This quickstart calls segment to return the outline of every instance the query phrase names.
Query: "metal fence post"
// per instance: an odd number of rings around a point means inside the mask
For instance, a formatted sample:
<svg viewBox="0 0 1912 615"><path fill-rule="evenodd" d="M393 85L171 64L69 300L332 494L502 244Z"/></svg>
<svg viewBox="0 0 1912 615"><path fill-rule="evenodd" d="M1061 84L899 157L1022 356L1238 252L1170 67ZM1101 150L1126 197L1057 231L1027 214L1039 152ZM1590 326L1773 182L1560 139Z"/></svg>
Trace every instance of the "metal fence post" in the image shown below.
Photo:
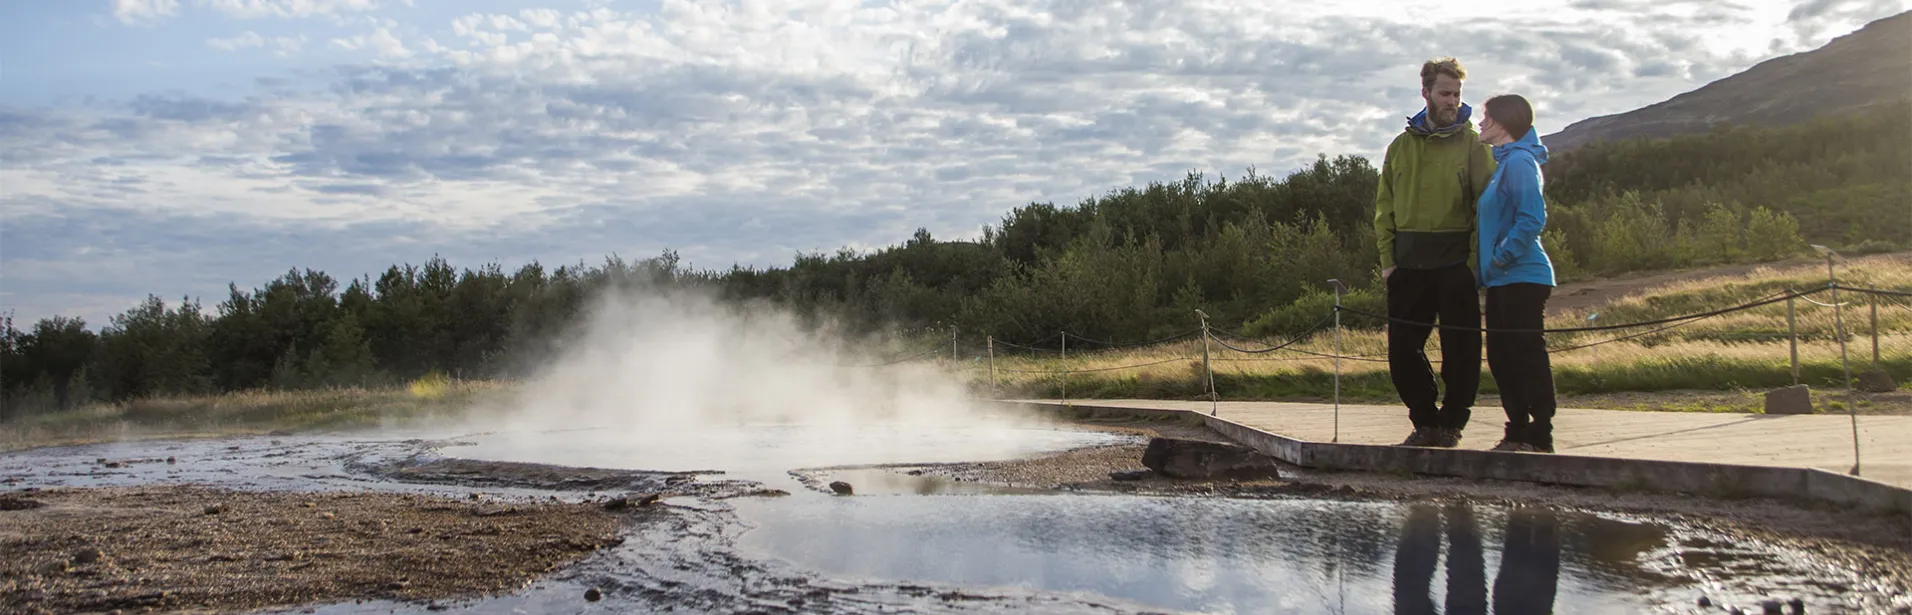
<svg viewBox="0 0 1912 615"><path fill-rule="evenodd" d="M992 394L1000 396L994 363L993 352L993 335L986 336L986 349L988 360L989 375Z"/></svg>
<svg viewBox="0 0 1912 615"><path fill-rule="evenodd" d="M1067 406L1067 378L1068 374L1067 363L1067 335L1065 330L1060 333L1061 341L1061 380L1060 384L1062 401Z"/></svg>
<svg viewBox="0 0 1912 615"><path fill-rule="evenodd" d="M1332 438L1331 442L1338 443L1338 424L1340 401L1341 375L1342 335L1341 317L1342 297L1345 287L1337 278L1327 280L1334 288L1335 295L1333 312L1335 331L1334 364L1334 412Z"/></svg>
<svg viewBox="0 0 1912 615"><path fill-rule="evenodd" d="M1211 399L1211 417L1218 414L1218 398L1213 379L1210 355L1210 335L1206 313L1198 309L1194 311L1200 319L1203 342L1203 365L1205 373L1206 393Z"/></svg>
<svg viewBox="0 0 1912 615"><path fill-rule="evenodd" d="M954 327L952 327L952 340L951 344L952 348L952 363L960 362L958 348L958 330Z"/></svg>
<svg viewBox="0 0 1912 615"><path fill-rule="evenodd" d="M1878 318L1877 308L1878 302L1877 297L1869 297L1868 301L1870 308L1870 325L1872 348L1872 362L1874 369L1881 369L1880 364Z"/></svg>
<svg viewBox="0 0 1912 615"><path fill-rule="evenodd" d="M1791 289L1788 289L1789 294L1786 300L1791 372L1793 385L1797 386L1800 382L1800 369L1798 357L1798 346L1795 311L1795 300L1797 293Z"/></svg>
<svg viewBox="0 0 1912 615"><path fill-rule="evenodd" d="M1828 286L1832 294L1831 298L1835 312L1835 333L1839 340L1843 382L1846 392L1846 403L1851 424L1855 462L1849 473L1856 476L1861 474L1861 461L1860 442L1856 419L1856 400L1853 389L1848 357L1846 333L1843 326L1842 305L1839 299L1834 262L1836 253L1824 246L1816 245L1811 246L1826 257L1828 272Z"/></svg>

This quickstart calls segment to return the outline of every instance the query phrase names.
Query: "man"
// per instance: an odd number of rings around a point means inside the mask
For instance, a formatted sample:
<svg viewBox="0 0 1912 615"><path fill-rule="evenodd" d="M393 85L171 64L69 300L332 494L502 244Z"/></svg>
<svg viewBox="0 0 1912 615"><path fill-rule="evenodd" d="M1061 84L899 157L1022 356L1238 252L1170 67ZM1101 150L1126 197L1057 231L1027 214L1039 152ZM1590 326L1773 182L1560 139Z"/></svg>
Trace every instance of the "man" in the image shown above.
<svg viewBox="0 0 1912 615"><path fill-rule="evenodd" d="M1442 360L1440 379L1446 390L1442 398L1424 348L1434 323L1478 330L1481 319L1475 264L1476 203L1496 166L1488 146L1481 143L1470 121L1471 107L1460 102L1466 72L1457 59L1449 57L1426 61L1420 73L1425 109L1408 120L1407 128L1388 146L1377 191L1375 227L1389 316L1395 320L1386 328L1391 379L1407 408L1414 431L1401 445L1456 447L1471 414L1480 379L1481 335L1477 330L1442 329L1440 337Z"/></svg>

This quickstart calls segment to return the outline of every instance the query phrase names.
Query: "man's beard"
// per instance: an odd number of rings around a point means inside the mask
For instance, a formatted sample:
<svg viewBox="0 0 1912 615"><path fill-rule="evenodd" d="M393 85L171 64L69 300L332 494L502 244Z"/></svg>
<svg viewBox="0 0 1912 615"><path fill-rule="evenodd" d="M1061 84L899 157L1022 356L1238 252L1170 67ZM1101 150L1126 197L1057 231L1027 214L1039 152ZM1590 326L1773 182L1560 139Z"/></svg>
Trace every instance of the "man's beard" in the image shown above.
<svg viewBox="0 0 1912 615"><path fill-rule="evenodd" d="M1454 123L1458 114L1456 109L1444 109L1436 107L1430 109L1430 116L1435 126L1440 127L1444 127Z"/></svg>

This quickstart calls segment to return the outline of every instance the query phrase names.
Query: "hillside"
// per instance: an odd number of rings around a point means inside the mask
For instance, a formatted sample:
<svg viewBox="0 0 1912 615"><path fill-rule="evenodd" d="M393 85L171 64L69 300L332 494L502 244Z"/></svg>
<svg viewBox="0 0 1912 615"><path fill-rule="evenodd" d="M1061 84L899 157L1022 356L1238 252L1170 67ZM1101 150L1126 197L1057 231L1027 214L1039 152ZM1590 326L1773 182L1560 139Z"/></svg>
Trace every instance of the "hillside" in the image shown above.
<svg viewBox="0 0 1912 615"><path fill-rule="evenodd" d="M1789 125L1820 115L1847 114L1912 97L1912 11L1873 22L1848 35L1838 37L1818 49L1767 60L1747 70L1650 106L1619 114L1589 118L1542 138L1554 152L1563 152L1594 141L1699 133L1723 124Z"/></svg>

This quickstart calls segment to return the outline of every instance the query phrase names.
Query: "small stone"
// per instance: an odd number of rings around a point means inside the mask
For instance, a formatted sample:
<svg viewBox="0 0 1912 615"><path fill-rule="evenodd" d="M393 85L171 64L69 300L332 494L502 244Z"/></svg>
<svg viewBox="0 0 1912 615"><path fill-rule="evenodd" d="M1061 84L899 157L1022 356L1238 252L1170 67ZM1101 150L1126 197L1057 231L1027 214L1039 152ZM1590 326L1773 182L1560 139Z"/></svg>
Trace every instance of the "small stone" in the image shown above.
<svg viewBox="0 0 1912 615"><path fill-rule="evenodd" d="M1896 384L1889 374L1882 370L1875 369L1859 374L1853 387L1860 391L1872 393L1888 393L1896 390Z"/></svg>
<svg viewBox="0 0 1912 615"><path fill-rule="evenodd" d="M601 591L597 588L593 587L588 589L584 594L584 598L588 601L593 602L599 601L602 597Z"/></svg>
<svg viewBox="0 0 1912 615"><path fill-rule="evenodd" d="M123 464L119 462L108 462L103 465L108 468L113 468L115 469L123 467Z"/></svg>
<svg viewBox="0 0 1912 615"><path fill-rule="evenodd" d="M1246 446L1202 441L1156 437L1151 439L1142 456L1141 463L1154 472L1171 478L1186 479L1257 478L1278 478L1279 474L1274 459Z"/></svg>
<svg viewBox="0 0 1912 615"><path fill-rule="evenodd" d="M1808 386L1803 384L1773 389L1765 394L1764 414L1775 415L1810 414L1814 412L1811 401L1810 390Z"/></svg>
<svg viewBox="0 0 1912 615"><path fill-rule="evenodd" d="M1131 470L1129 471L1115 471L1110 473L1110 479L1117 481L1138 481L1143 479L1147 471L1145 470Z"/></svg>
<svg viewBox="0 0 1912 615"><path fill-rule="evenodd" d="M641 507L648 506L658 501L660 496L654 493L646 493L648 494L627 495L614 498L604 503L603 508L610 511L617 511L632 507Z"/></svg>
<svg viewBox="0 0 1912 615"><path fill-rule="evenodd" d="M222 504L207 505L203 510L204 515L216 515L222 513L226 510L226 506Z"/></svg>
<svg viewBox="0 0 1912 615"><path fill-rule="evenodd" d="M1768 599L1761 602L1761 607L1763 615L1784 615L1784 605L1780 600L1774 599Z"/></svg>
<svg viewBox="0 0 1912 615"><path fill-rule="evenodd" d="M170 456L165 460L169 464L176 464L177 462L176 457Z"/></svg>
<svg viewBox="0 0 1912 615"><path fill-rule="evenodd" d="M1697 605L1701 607L1709 607L1713 605L1709 597L1702 595L1697 599Z"/></svg>
<svg viewBox="0 0 1912 615"><path fill-rule="evenodd" d="M1804 603L1802 599L1798 597L1788 599L1787 604L1790 610L1791 615L1803 615L1804 611Z"/></svg>
<svg viewBox="0 0 1912 615"><path fill-rule="evenodd" d="M326 512L321 512L319 516L324 519L336 519L336 514L329 511L324 511Z"/></svg>
<svg viewBox="0 0 1912 615"><path fill-rule="evenodd" d="M853 488L849 483L842 481L834 481L829 484L831 490L838 495L853 495Z"/></svg>
<svg viewBox="0 0 1912 615"><path fill-rule="evenodd" d="M91 564L100 561L103 557L103 552L96 548L85 548L74 553L73 557L73 561L78 564Z"/></svg>

